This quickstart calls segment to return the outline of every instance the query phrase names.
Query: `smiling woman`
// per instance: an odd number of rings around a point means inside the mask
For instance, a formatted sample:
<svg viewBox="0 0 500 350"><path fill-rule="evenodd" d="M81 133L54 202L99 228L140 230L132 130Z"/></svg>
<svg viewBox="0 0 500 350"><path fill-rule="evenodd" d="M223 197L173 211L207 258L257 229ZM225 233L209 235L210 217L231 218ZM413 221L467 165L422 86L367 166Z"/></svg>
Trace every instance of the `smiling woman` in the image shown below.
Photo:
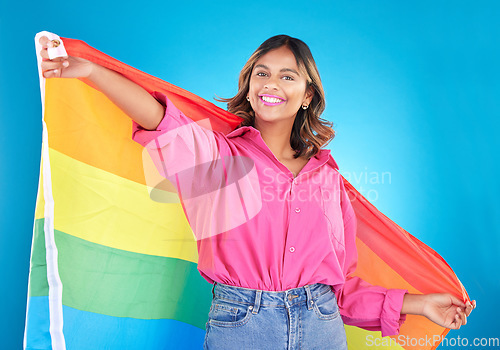
<svg viewBox="0 0 500 350"><path fill-rule="evenodd" d="M291 348L316 349L347 349L347 341L344 324L358 327L368 331L380 331L382 336L397 335L408 314L423 315L428 318L426 325L441 335L442 327L457 328L464 324L473 307L459 282L444 261L433 252L378 212L343 179L329 150L321 148L335 136L329 123L320 119L325 103L321 81L309 48L300 40L283 35L267 39L249 59L240 74L238 95L227 100L230 114L168 84L153 83L134 71L93 52L86 56L96 61L70 56L50 59L48 51L54 44L45 37L40 38L41 69L45 78L81 78L69 80L69 84L81 89L84 81L101 92L132 119L132 140L145 147L145 162L154 163L155 170L174 185L181 205L177 212L183 212L196 241L197 271L213 286L204 342L205 349L268 349ZM143 237L160 227L170 231L180 218L171 214L165 227L154 224L166 215L160 212L155 218L136 222L138 234L131 233L132 249L147 247L148 254L173 258L172 245L188 240L175 236L162 242L164 250L157 251L157 241ZM154 279L155 274L144 272L142 262L132 273L139 280L132 288L135 296L142 287L147 295L126 309L142 311L151 292L160 299L168 295L168 318L180 314L177 308L184 307L187 315L199 310L196 298L173 298L182 292L162 293L141 283L143 274ZM381 279L383 286L368 283L373 280L369 270L358 271L358 245L362 251L361 258L389 273ZM214 131L184 114L197 115L197 119L209 118L234 122L233 129L227 132ZM187 284L178 275L182 269L168 266L168 277L161 276L160 285L179 284L182 291ZM48 99L47 105L65 120L84 107L60 111L67 106ZM138 159L138 145L119 134L117 149L132 149ZM446 292L463 293L463 301L449 293L416 295L408 293L429 292L429 284ZM122 216L112 215L131 225L137 216L129 214L137 209L124 208ZM117 161L119 172L130 176L129 162ZM154 319L161 302L154 299L147 317ZM121 248L124 232L119 231L112 243ZM150 263L163 272L166 265L161 261ZM128 276L122 270L112 270L108 275ZM104 180L85 186L92 192ZM106 305L112 305L115 300L96 298ZM142 187L134 187L137 197L143 196ZM123 260L143 261L127 254ZM123 223L106 222L101 226L110 227ZM103 137L114 127L108 127L99 135ZM68 220L46 220L59 224ZM60 94L70 89L61 85ZM93 91L85 85L86 96ZM109 68L118 66L121 74ZM114 188L108 194L122 193ZM90 130L100 123L89 123ZM416 327L415 334L427 327ZM82 261L82 270L90 271ZM121 130L130 131L128 123ZM120 248L111 254L121 255ZM66 294L73 288L62 288ZM83 242L71 241L75 246Z"/></svg>
<svg viewBox="0 0 500 350"><path fill-rule="evenodd" d="M324 91L316 64L308 46L300 40L286 35L277 35L263 42L251 56L241 71L239 79L238 92L233 98L219 99L219 101L228 103L228 111L242 117L244 121L237 127L246 126L256 127L261 133L264 139L278 159L291 160L300 157L307 160L330 142L334 137L335 133L332 127L333 123L319 117L325 109ZM265 131L270 127L278 131L280 141L276 142L275 138L269 137Z"/></svg>
<svg viewBox="0 0 500 350"><path fill-rule="evenodd" d="M248 95L249 101L255 113L254 126L261 131L271 125L289 135L300 107L304 110L308 108L314 94L314 90L309 86L307 76L299 75L296 60L291 50L284 46L271 51L261 57L257 62L251 76Z"/></svg>

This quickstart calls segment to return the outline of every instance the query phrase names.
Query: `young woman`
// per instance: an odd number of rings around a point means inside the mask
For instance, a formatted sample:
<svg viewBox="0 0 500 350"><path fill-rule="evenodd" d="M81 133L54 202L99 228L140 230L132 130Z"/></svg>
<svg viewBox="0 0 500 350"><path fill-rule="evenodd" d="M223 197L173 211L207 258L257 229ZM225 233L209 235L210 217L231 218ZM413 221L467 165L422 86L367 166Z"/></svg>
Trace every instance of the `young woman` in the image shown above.
<svg viewBox="0 0 500 350"><path fill-rule="evenodd" d="M47 48L54 44L45 37L41 37L44 77L81 78L99 90L134 120L134 140L148 147L154 139L166 165L164 176L176 183L178 192L182 190L186 214L197 239L199 255L198 268L203 277L213 284L213 299L206 325L205 349L272 349L291 348L318 349L347 349L344 323L382 332L382 336L397 334L407 314L423 315L441 326L456 329L465 324L476 302L466 304L449 294L411 295L407 291L372 286L358 278L349 276L356 267L355 222L354 213L335 163L328 150L321 148L335 136L330 123L319 118L325 107L324 93L317 68L308 46L299 40L283 34L266 40L252 55L241 71L238 92L235 97L226 100L229 111L243 118L243 122L233 131L226 135L203 128L182 114L163 94L151 95L142 88L119 74L89 61L75 57L48 59ZM219 185L209 201L187 203L207 190L207 183Z"/></svg>

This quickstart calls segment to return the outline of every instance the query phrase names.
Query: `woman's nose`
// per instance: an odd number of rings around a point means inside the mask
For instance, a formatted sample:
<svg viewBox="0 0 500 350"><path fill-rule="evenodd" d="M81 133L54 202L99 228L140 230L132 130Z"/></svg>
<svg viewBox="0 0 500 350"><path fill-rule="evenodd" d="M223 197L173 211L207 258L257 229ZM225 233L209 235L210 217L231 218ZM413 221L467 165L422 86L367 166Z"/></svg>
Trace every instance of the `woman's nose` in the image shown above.
<svg viewBox="0 0 500 350"><path fill-rule="evenodd" d="M277 84L268 82L264 86L265 89L274 90L278 90L278 88Z"/></svg>
<svg viewBox="0 0 500 350"><path fill-rule="evenodd" d="M271 77L265 82L264 88L277 90L278 89L279 89L278 83L275 78Z"/></svg>

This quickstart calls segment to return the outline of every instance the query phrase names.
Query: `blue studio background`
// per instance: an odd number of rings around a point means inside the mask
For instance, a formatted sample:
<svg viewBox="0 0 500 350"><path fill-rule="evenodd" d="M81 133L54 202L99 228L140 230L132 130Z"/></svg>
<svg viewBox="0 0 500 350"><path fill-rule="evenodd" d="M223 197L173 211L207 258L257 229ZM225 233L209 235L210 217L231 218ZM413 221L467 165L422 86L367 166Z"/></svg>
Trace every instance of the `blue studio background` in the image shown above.
<svg viewBox="0 0 500 350"><path fill-rule="evenodd" d="M214 96L230 97L236 92L239 70L261 42L273 35L285 33L302 39L310 46L322 77L327 99L325 118L334 122L337 136L328 146L345 176L386 215L441 254L455 271L478 306L463 329L449 332L448 337L484 338L499 337L498 322L500 283L497 260L500 249L499 207L496 197L500 193L498 156L499 145L500 49L500 3L496 1L344 1L232 2L175 2L151 0L146 3L90 0L85 2L55 0L49 3L2 2L0 6L0 32L3 42L0 58L0 113L2 130L0 134L0 194L1 326L0 349L20 349L23 338L33 220L39 173L42 132L40 95L33 36L45 29L66 37L81 39L98 49L132 66L168 81L212 101Z"/></svg>

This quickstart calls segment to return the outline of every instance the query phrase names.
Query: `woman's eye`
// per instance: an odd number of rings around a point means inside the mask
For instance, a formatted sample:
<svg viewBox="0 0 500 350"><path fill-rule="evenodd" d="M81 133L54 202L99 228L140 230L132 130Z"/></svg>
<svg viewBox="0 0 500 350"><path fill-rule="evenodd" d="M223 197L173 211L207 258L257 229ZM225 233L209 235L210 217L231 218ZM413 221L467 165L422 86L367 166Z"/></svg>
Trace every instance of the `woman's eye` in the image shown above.
<svg viewBox="0 0 500 350"><path fill-rule="evenodd" d="M263 72L259 72L255 75L260 76L266 76L267 74Z"/></svg>
<svg viewBox="0 0 500 350"><path fill-rule="evenodd" d="M293 77L289 76L284 76L283 78L286 80L294 80Z"/></svg>

